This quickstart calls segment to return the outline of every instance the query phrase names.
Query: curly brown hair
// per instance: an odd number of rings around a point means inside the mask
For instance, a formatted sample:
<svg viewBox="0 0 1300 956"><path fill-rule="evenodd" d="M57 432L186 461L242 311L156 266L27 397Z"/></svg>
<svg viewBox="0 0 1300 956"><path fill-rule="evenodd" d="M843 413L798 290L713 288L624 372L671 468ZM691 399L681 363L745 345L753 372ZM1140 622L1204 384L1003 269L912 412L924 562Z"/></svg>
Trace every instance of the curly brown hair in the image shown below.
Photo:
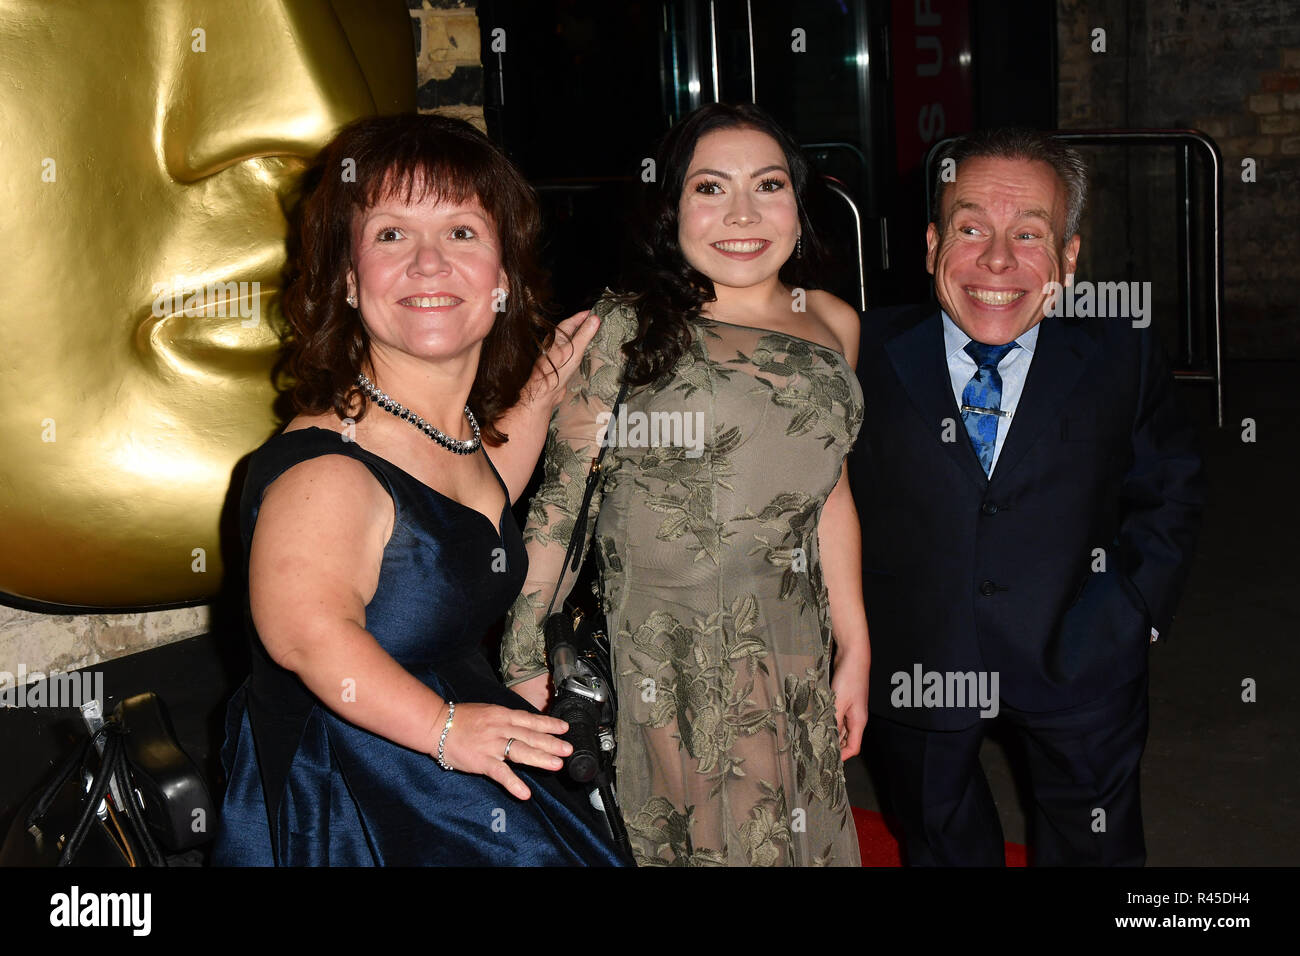
<svg viewBox="0 0 1300 956"><path fill-rule="evenodd" d="M369 404L356 385L356 376L370 360L370 339L358 311L346 304L346 276L352 264L351 224L354 216L387 199L418 203L431 195L437 200L458 203L477 199L497 230L510 296L483 343L477 373L468 400L488 444L499 445L508 440L495 423L517 400L538 355L550 344L554 328L541 313L548 281L535 256L541 218L533 189L499 149L479 131L464 121L436 115L403 114L362 118L346 125L322 151L304 183L289 278L283 301L288 326L286 366L293 379L292 401L296 411L317 414L332 409L339 418L362 419Z"/></svg>

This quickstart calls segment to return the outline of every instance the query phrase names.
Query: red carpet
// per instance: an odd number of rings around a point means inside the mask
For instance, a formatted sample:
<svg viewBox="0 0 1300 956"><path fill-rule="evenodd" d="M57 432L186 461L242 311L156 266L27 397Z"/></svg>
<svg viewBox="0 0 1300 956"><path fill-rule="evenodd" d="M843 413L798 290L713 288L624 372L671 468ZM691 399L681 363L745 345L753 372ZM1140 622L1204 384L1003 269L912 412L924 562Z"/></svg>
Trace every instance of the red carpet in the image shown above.
<svg viewBox="0 0 1300 956"><path fill-rule="evenodd" d="M852 808L859 839L863 867L898 867L902 866L899 845L887 827L881 814L856 807ZM1026 867L1026 849L1023 845L1007 842L1005 846L1006 865L1010 867Z"/></svg>

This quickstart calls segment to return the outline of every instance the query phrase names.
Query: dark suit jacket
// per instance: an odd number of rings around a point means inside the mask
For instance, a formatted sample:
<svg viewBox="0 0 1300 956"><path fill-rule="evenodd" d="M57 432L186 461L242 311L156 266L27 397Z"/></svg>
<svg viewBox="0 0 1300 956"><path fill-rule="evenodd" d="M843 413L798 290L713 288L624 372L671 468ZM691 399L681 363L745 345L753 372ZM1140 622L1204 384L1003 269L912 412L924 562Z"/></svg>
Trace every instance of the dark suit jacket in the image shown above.
<svg viewBox="0 0 1300 956"><path fill-rule="evenodd" d="M1192 428L1178 407L1172 376L1150 329L1136 330L1124 319L1044 319L1018 408L990 481L980 467L953 398L938 307L927 305L872 311L865 316L858 372L867 413L848 467L863 531L863 582L872 649L871 710L888 718L930 729L961 729L979 720L977 709L897 707L891 702L896 672L997 672L1001 698L1018 709L1047 712L1089 701L1145 673L1151 626L1167 637L1204 503L1202 468Z"/></svg>

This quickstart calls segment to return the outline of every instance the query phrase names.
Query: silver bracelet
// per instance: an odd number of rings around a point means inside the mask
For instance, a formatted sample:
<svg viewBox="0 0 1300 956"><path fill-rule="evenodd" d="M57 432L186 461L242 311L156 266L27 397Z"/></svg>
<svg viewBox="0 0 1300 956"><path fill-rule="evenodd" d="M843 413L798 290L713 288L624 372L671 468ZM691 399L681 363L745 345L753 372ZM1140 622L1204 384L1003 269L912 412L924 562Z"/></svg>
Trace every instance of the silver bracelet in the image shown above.
<svg viewBox="0 0 1300 956"><path fill-rule="evenodd" d="M445 743L448 733L452 727L455 708L455 702L448 700L449 708L449 712L440 737L435 760L443 770L451 771L455 769L444 759L444 751Z"/></svg>

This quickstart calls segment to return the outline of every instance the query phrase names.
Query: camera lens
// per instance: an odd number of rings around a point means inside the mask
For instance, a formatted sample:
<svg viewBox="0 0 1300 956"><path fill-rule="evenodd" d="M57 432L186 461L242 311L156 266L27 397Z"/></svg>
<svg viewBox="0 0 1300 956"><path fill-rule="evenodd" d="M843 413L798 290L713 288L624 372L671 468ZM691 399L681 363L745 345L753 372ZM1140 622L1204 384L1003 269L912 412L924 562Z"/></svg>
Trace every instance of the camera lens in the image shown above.
<svg viewBox="0 0 1300 956"><path fill-rule="evenodd" d="M580 783L587 783L594 779L599 770L600 751L596 733L596 721L589 704L574 697L561 696L551 710L551 715L567 722L570 728L562 737L573 746L573 752L565 761L565 766L571 778Z"/></svg>

